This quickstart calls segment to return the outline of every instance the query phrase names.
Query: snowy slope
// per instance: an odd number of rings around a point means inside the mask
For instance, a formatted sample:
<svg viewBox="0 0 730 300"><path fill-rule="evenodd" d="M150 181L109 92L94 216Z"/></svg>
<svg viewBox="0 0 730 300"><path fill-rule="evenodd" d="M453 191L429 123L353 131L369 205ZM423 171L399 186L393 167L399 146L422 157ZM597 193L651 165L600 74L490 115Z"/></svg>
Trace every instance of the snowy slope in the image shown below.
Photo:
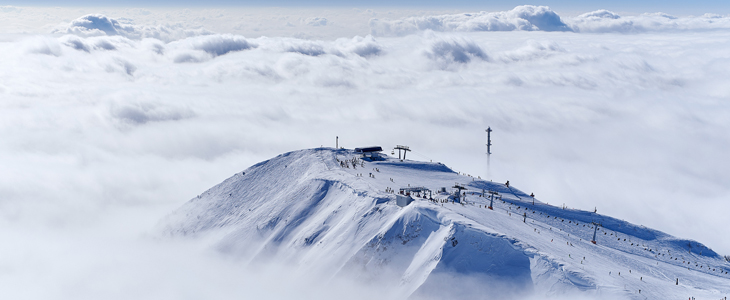
<svg viewBox="0 0 730 300"><path fill-rule="evenodd" d="M350 149L318 148L287 153L255 165L235 175L191 200L161 222L161 230L168 236L204 237L213 240L217 250L254 261L276 260L333 276L349 276L365 281L394 287L400 298L507 298L527 295L556 296L575 293L613 298L646 299L719 299L730 294L730 265L719 255L698 242L676 238L661 232L595 213L552 206L532 198L518 189L456 173L442 164L389 158L383 161L364 161ZM466 201L462 203L448 201L449 194L433 194L434 200L416 197L416 201L403 208L396 205L393 190L409 186L423 186L435 191L444 186L450 193L455 182L466 186ZM482 195L483 190L498 192L502 200L495 201L493 210L487 209L490 200ZM592 222L600 223L596 245L590 242L594 231Z"/></svg>

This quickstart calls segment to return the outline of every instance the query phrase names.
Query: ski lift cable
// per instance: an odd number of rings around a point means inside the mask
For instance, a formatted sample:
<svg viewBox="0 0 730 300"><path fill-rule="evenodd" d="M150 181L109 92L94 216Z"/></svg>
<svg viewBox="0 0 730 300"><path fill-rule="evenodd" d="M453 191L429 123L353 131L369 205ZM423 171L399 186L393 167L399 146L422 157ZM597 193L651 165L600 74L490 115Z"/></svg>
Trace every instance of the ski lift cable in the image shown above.
<svg viewBox="0 0 730 300"><path fill-rule="evenodd" d="M411 154L414 155L414 154L421 157L430 160L428 161L433 161L433 159L421 153L411 150Z"/></svg>
<svg viewBox="0 0 730 300"><path fill-rule="evenodd" d="M431 162L433 162L433 159L419 152L418 152L411 150L411 155L415 155L420 157L423 158L427 159Z"/></svg>

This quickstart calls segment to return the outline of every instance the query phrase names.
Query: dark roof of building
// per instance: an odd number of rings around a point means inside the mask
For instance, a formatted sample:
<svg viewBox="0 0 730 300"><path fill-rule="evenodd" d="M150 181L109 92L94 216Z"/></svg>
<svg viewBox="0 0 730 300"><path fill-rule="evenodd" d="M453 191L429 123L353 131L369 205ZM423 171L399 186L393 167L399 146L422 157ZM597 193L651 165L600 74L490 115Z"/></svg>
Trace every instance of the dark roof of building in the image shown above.
<svg viewBox="0 0 730 300"><path fill-rule="evenodd" d="M354 148L355 152L363 152L361 153L370 152L380 152L384 150L379 146L372 146L373 147Z"/></svg>

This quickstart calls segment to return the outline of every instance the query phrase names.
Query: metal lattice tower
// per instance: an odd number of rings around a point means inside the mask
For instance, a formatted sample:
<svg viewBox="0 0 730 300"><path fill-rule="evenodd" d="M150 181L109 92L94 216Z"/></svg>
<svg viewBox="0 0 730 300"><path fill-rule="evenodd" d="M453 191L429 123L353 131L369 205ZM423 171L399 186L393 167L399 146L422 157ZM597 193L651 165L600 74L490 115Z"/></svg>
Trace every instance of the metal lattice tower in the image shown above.
<svg viewBox="0 0 730 300"><path fill-rule="evenodd" d="M492 133L491 127L489 127L485 130L487 133L487 144L486 142L487 148L487 174L487 179L491 180L491 168L490 164L491 148L492 143L491 142L491 131Z"/></svg>
<svg viewBox="0 0 730 300"><path fill-rule="evenodd" d="M492 146L491 139L491 132L494 130L491 130L491 127L489 127L485 130L487 133L487 154L490 155L491 155L491 144Z"/></svg>
<svg viewBox="0 0 730 300"><path fill-rule="evenodd" d="M403 157L402 159L405 159L406 157L406 153L410 151L411 151L408 146L401 145L397 145L394 149L397 149L399 154L399 159L401 159L401 154L401 150L403 150Z"/></svg>

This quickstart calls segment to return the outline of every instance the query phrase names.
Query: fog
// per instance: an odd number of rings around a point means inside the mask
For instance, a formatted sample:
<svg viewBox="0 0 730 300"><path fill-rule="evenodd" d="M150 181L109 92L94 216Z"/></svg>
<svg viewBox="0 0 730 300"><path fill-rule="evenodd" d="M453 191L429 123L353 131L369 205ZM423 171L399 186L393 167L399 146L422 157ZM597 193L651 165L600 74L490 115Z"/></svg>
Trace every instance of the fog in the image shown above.
<svg viewBox="0 0 730 300"><path fill-rule="evenodd" d="M729 18L720 15L672 16L652 13L621 16L604 10L566 18L546 8L520 7L510 11L481 13L406 10L317 10L239 9L235 10L16 8L0 8L0 161L0 239L0 275L14 299L119 297L124 298L194 298L245 293L234 277L252 278L241 265L206 249L205 244L158 240L153 229L157 221L195 195L253 164L291 150L334 145L336 135L343 147L410 145L409 158L438 161L467 174L487 178L484 131L489 125L492 130L491 180L509 183L545 202L598 212L704 243L720 254L730 254L730 240L724 238L730 182L724 171L728 169L730 73Z"/></svg>

